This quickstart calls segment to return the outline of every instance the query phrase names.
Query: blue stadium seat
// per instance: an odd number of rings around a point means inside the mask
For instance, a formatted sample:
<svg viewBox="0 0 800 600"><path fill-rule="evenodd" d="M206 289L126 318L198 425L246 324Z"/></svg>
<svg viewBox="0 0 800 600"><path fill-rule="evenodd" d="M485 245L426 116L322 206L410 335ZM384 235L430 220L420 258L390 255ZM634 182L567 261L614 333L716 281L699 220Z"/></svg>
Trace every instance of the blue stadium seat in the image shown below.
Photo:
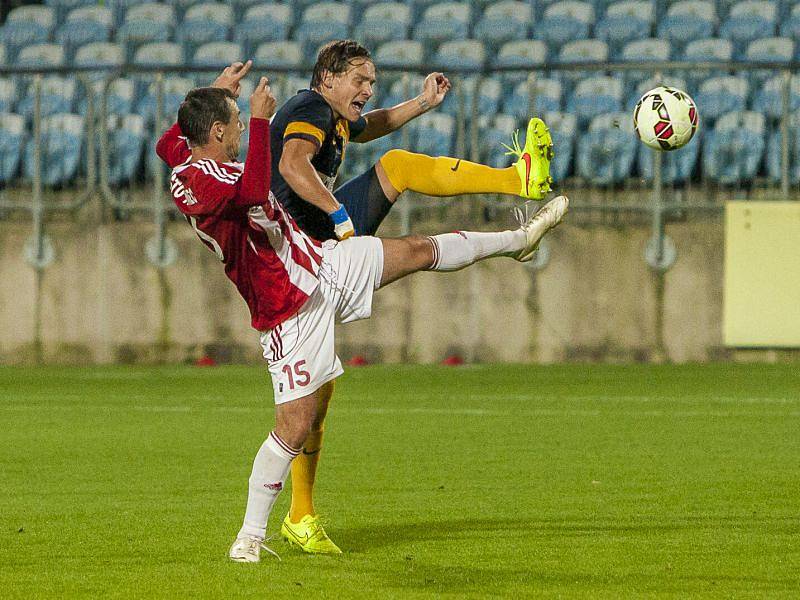
<svg viewBox="0 0 800 600"><path fill-rule="evenodd" d="M605 62L608 60L609 52L608 44L600 40L578 40L566 44L562 47L558 58L558 62L563 63L588 62ZM581 71L570 71L559 74L565 81L572 82L579 79L592 76L598 74Z"/></svg>
<svg viewBox="0 0 800 600"><path fill-rule="evenodd" d="M554 159L551 164L551 175L557 183L562 181L570 174L574 149L574 143L577 136L577 119L574 114L559 112L549 112L544 114L544 119L550 130L555 151Z"/></svg>
<svg viewBox="0 0 800 600"><path fill-rule="evenodd" d="M44 26L36 22L22 21L14 22L8 20L2 30L2 40L8 60L13 60L18 55L19 50L32 44L45 43L49 40L49 30Z"/></svg>
<svg viewBox="0 0 800 600"><path fill-rule="evenodd" d="M765 148L765 117L759 113L743 111L729 113L719 118L713 130L706 129L703 139L703 172L708 179L723 185L732 185L751 181L756 175L762 160Z"/></svg>
<svg viewBox="0 0 800 600"><path fill-rule="evenodd" d="M135 83L132 79L120 78L116 78L110 84L106 95L107 103L107 110L109 115L113 114L122 115L132 113L134 108L135 94ZM98 99L97 113L99 114L101 108Z"/></svg>
<svg viewBox="0 0 800 600"><path fill-rule="evenodd" d="M745 59L754 62L787 63L793 59L794 53L794 41L790 38L773 37L755 40L748 45L745 54ZM774 71L763 69L752 71L749 73L756 86L772 75Z"/></svg>
<svg viewBox="0 0 800 600"><path fill-rule="evenodd" d="M242 45L247 56L253 56L259 44L267 42L282 41L288 39L288 33L293 21L293 13L290 5L269 3L251 6L246 12L243 20L234 27L233 41ZM268 61L262 64L272 64Z"/></svg>
<svg viewBox="0 0 800 600"><path fill-rule="evenodd" d="M344 39L348 37L348 26L350 19L350 6L339 2L324 2L307 7L303 13L301 22L294 32L293 38L300 43L306 60L311 64L315 63L319 47L333 39Z"/></svg>
<svg viewBox="0 0 800 600"><path fill-rule="evenodd" d="M649 39L633 41L626 44L622 51L621 60L625 62L658 61L666 61L670 59L670 43L665 40L652 38ZM624 79L627 88L626 93L629 97L633 89L642 81L651 77L652 73L647 71L637 71L628 71L624 73Z"/></svg>
<svg viewBox="0 0 800 600"><path fill-rule="evenodd" d="M446 2L433 5L426 9L423 17L414 28L413 39L423 42L429 48L448 41L466 39L471 18L471 6L466 2Z"/></svg>
<svg viewBox="0 0 800 600"><path fill-rule="evenodd" d="M180 77L165 77L163 81L163 116L165 120L171 122L176 120L178 108L188 92L195 87L194 81L188 78ZM142 116L147 124L153 124L155 116L157 98L156 83L154 82L149 85L146 93L138 103L136 113Z"/></svg>
<svg viewBox="0 0 800 600"><path fill-rule="evenodd" d="M265 3L265 0L230 0L230 3L234 11L234 18L236 22L240 23L247 20L246 16L249 10L254 7ZM289 5L280 5L284 7Z"/></svg>
<svg viewBox="0 0 800 600"><path fill-rule="evenodd" d="M432 156L450 156L453 151L453 139L455 128L455 121L452 116L434 112L429 112L413 121L417 135L414 150L420 153Z"/></svg>
<svg viewBox="0 0 800 600"><path fill-rule="evenodd" d="M97 6L98 2L97 0L45 0L44 4L54 10L54 23L59 23L64 21L69 13L76 8L88 6ZM113 1L105 3L109 6L113 5Z"/></svg>
<svg viewBox="0 0 800 600"><path fill-rule="evenodd" d="M45 28L48 34L52 33L56 24L56 11L51 7L31 4L14 7L9 12L6 18L6 25L10 24L29 23L36 23Z"/></svg>
<svg viewBox="0 0 800 600"><path fill-rule="evenodd" d="M397 2L384 2L366 7L360 22L354 29L354 37L369 46L373 46L390 41L407 39L411 13L409 5Z"/></svg>
<svg viewBox="0 0 800 600"><path fill-rule="evenodd" d="M503 107L503 111L519 119L525 119L537 114L548 112L557 112L561 111L562 82L557 79L551 79L536 77L533 81L533 89L534 105L531 109L530 99L531 85L528 81L522 81L515 86L511 94L507 94Z"/></svg>
<svg viewBox="0 0 800 600"><path fill-rule="evenodd" d="M407 82L402 79L398 79L391 83L387 94L382 94L379 99L379 105L386 108L394 106L407 100L417 95L422 88L424 78L420 75L409 72Z"/></svg>
<svg viewBox="0 0 800 600"><path fill-rule="evenodd" d="M800 39L800 3L796 3L791 9L790 13L781 21L780 34L786 37L790 37L796 41ZM797 51L800 52L800 45L798 45Z"/></svg>
<svg viewBox="0 0 800 600"><path fill-rule="evenodd" d="M208 0L165 0L166 4L173 6L178 17L178 18L182 19L190 7L204 2Z"/></svg>
<svg viewBox="0 0 800 600"><path fill-rule="evenodd" d="M402 40L384 43L380 46L373 55L375 59L376 64L380 66L397 67L406 67L410 69L421 67L423 59L423 48L421 42L410 40Z"/></svg>
<svg viewBox="0 0 800 600"><path fill-rule="evenodd" d="M0 186L5 185L15 178L18 171L25 139L25 124L22 116L5 112L0 112Z"/></svg>
<svg viewBox="0 0 800 600"><path fill-rule="evenodd" d="M50 75L42 78L40 101L40 111L42 118L55 114L71 112L76 98L76 82L73 78ZM30 122L33 118L35 102L35 92L34 85L30 84L26 94L20 101L17 106L16 112L20 114Z"/></svg>
<svg viewBox="0 0 800 600"><path fill-rule="evenodd" d="M665 17L660 20L658 27L658 36L668 41L679 48L684 48L686 44L692 41L713 36L716 20L716 10L713 2L706 0L683 0L670 6Z"/></svg>
<svg viewBox="0 0 800 600"><path fill-rule="evenodd" d="M64 45L68 57L73 57L77 48L83 45L96 42L106 42L110 39L111 29L111 10L100 6L78 8L71 12L66 21L57 29L54 39Z"/></svg>
<svg viewBox="0 0 800 600"><path fill-rule="evenodd" d="M731 40L734 45L734 52L737 57L742 57L748 44L753 40L775 36L777 11L776 6L773 2L756 0L747 0L738 3L731 7L729 15L720 28L720 36Z"/></svg>
<svg viewBox="0 0 800 600"><path fill-rule="evenodd" d="M285 68L298 68L302 66L303 62L303 56L302 51L298 42L286 42L274 41L272 42L266 42L259 45L254 55L254 60L259 64L268 65Z"/></svg>
<svg viewBox="0 0 800 600"><path fill-rule="evenodd" d="M16 60L16 66L23 67L53 67L62 66L66 63L63 48L57 44L36 44L22 48L19 53Z"/></svg>
<svg viewBox="0 0 800 600"><path fill-rule="evenodd" d="M579 81L576 85L574 91L567 103L567 111L576 115L581 125L587 124L599 113L614 113L622 110L622 97L623 89L622 82L618 77L596 76Z"/></svg>
<svg viewBox="0 0 800 600"><path fill-rule="evenodd" d="M159 42L143 45L137 50L134 56L133 63L139 65L150 65L177 66L184 63L184 55L181 46L172 42Z"/></svg>
<svg viewBox="0 0 800 600"><path fill-rule="evenodd" d="M83 118L77 115L63 113L50 116L42 120L41 135L41 173L43 185L50 187L61 186L70 182L77 176L81 158L84 138L84 131ZM27 144L24 153L24 172L26 177L32 179L34 175L34 144Z"/></svg>
<svg viewBox="0 0 800 600"><path fill-rule="evenodd" d="M542 40L554 49L558 48L574 40L588 39L591 27L595 20L594 6L588 2L582 2L569 0L551 4L545 9L543 18L533 29L534 37Z"/></svg>
<svg viewBox="0 0 800 600"><path fill-rule="evenodd" d="M494 60L494 67L520 67L519 71L503 72L503 79L512 85L527 78L530 66L544 65L547 55L547 46L541 40L521 40L507 42L501 47Z"/></svg>
<svg viewBox="0 0 800 600"><path fill-rule="evenodd" d="M733 45L729 40L717 39L704 39L690 42L686 47L682 59L686 61L695 62L699 61L710 62L726 62L732 60L733 54ZM689 83L690 87L696 87L702 81L711 76L715 75L718 71L712 71L694 68L682 74Z"/></svg>
<svg viewBox="0 0 800 600"><path fill-rule="evenodd" d="M16 80L10 77L0 77L0 113L10 113L17 101L17 84Z"/></svg>
<svg viewBox="0 0 800 600"><path fill-rule="evenodd" d="M775 183L780 183L782 176L781 164L782 156L781 142L782 138L780 128L778 128L769 135L766 156L766 167L768 177ZM789 178L791 186L800 184L800 136L792 134L789 137ZM790 123L790 131L797 131L799 124L797 114L793 114Z"/></svg>
<svg viewBox="0 0 800 600"><path fill-rule="evenodd" d="M104 67L121 66L124 62L124 51L123 47L117 44L108 42L96 42L84 45L78 48L73 59L73 64L77 66L93 66ZM106 74L99 70L97 74L90 75L93 80L102 79Z"/></svg>
<svg viewBox="0 0 800 600"><path fill-rule="evenodd" d="M478 116L494 114L498 111L500 98L502 93L502 85L499 77L489 77L469 76L460 79L454 92L447 95L437 111L456 116L460 107L467 119L471 119L472 110L475 99L475 93L477 88L477 112Z"/></svg>
<svg viewBox="0 0 800 600"><path fill-rule="evenodd" d="M700 134L702 130L697 132L691 141L677 152L662 152L642 146L638 154L638 168L640 176L647 181L652 181L654 176L654 155L657 151L662 156L661 171L662 182L667 185L684 184L691 178L697 166L701 145Z"/></svg>
<svg viewBox="0 0 800 600"><path fill-rule="evenodd" d="M115 114L108 117L108 129L109 134L108 145L108 183L112 186L118 186L132 181L138 173L141 167L146 138L145 121L142 116L133 114Z"/></svg>
<svg viewBox="0 0 800 600"><path fill-rule="evenodd" d="M485 61L486 51L482 42L475 40L460 40L442 43L433 59L436 65L440 66L444 69L480 69L483 65Z"/></svg>
<svg viewBox="0 0 800 600"><path fill-rule="evenodd" d="M233 10L231 6L217 2L205 2L192 5L187 9L182 23L176 30L176 41L182 44L186 55L192 55L196 49L205 44L213 42L225 42L228 38L230 29L233 24Z"/></svg>
<svg viewBox="0 0 800 600"><path fill-rule="evenodd" d="M763 114L769 119L773 121L777 121L782 117L783 111L783 99L784 83L783 76L779 75L766 80L757 90L752 105L752 109ZM800 109L800 78L796 75L791 78L790 86L789 103L790 112L793 113Z"/></svg>
<svg viewBox="0 0 800 600"><path fill-rule="evenodd" d="M501 113L500 114L483 116L479 121L479 134L481 141L481 149L479 157L483 163L496 168L505 168L511 164L512 158L506 154L507 150L502 144L510 145L514 131L519 129L519 122L514 116Z"/></svg>
<svg viewBox="0 0 800 600"><path fill-rule="evenodd" d="M130 59L135 56L138 48L146 44L165 42L170 40L172 28L176 21L174 8L168 5L153 3L146 3L140 5L132 6L127 10L123 24L117 30L115 40L125 46L127 58Z"/></svg>
<svg viewBox="0 0 800 600"><path fill-rule="evenodd" d="M722 76L709 79L702 83L697 94L694 98L698 107L702 107L701 111L705 121L714 121L725 113L744 111L749 93L749 84L745 77Z"/></svg>
<svg viewBox="0 0 800 600"><path fill-rule="evenodd" d="M618 57L623 47L627 42L648 38L654 19L653 3L645 0L624 0L610 5L602 19L598 21L594 28L594 37L606 41L609 45L613 56Z"/></svg>
<svg viewBox="0 0 800 600"><path fill-rule="evenodd" d="M223 68L234 62L243 60L244 54L242 47L238 44L231 42L211 42L201 46L196 50L192 59L193 66L205 66L219 68Z"/></svg>
<svg viewBox="0 0 800 600"><path fill-rule="evenodd" d="M499 48L502 44L514 40L524 40L528 32L528 24L532 19L532 4L514 0L503 0L487 6L481 19L475 25L473 34L476 39L480 39L493 48Z"/></svg>
<svg viewBox="0 0 800 600"><path fill-rule="evenodd" d="M639 143L632 131L632 121L628 113L610 113L594 117L587 132L582 136L579 144L576 167L577 173L591 184L608 185L619 183L631 176L634 160L638 149Z"/></svg>

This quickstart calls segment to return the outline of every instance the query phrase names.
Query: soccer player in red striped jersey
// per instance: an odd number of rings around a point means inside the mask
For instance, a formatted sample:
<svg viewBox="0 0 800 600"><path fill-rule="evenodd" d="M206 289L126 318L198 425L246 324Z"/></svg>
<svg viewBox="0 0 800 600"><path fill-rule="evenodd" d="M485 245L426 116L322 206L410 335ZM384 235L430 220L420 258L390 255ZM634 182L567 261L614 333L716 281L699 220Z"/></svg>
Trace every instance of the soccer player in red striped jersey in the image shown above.
<svg viewBox="0 0 800 600"><path fill-rule="evenodd" d="M334 325L370 317L373 291L419 270L454 271L491 257L510 257L520 261L531 260L543 235L558 224L568 208L568 200L562 196L551 201L517 230L496 232L463 232L389 239L366 236L319 242L303 233L270 192L269 118L276 108L266 78L261 78L250 99L251 113L248 157L244 166L236 161L243 129L235 99L249 66L234 62L210 87L191 90L179 109L178 120L158 141L157 152L173 169L170 181L173 199L204 244L216 254L249 307L254 328L258 330L272 380L276 411L276 424L256 454L249 480L247 504L243 524L228 553L237 562L259 562L264 544L269 514L288 474L292 461L300 452L318 418L321 390L344 371L334 349ZM328 538L320 526L308 535Z"/></svg>

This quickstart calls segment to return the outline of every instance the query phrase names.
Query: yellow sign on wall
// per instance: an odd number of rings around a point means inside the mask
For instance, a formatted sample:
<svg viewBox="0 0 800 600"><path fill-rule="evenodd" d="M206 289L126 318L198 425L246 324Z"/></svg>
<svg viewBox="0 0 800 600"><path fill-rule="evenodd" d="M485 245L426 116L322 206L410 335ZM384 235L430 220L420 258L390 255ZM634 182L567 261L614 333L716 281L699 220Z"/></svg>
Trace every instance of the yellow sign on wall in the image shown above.
<svg viewBox="0 0 800 600"><path fill-rule="evenodd" d="M727 203L725 213L725 245L723 327L724 344L735 347L800 347L800 202L774 202L738 201Z"/></svg>

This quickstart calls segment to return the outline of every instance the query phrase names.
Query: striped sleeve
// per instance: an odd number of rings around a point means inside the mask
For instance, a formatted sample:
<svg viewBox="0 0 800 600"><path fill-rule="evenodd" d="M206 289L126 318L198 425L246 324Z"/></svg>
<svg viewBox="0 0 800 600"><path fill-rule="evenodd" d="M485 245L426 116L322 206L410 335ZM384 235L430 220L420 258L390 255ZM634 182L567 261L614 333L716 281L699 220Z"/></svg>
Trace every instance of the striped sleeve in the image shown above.
<svg viewBox="0 0 800 600"><path fill-rule="evenodd" d="M321 146L326 134L318 127L310 123L299 121L295 121L288 124L284 132L284 140L295 139L303 139L310 141L318 146Z"/></svg>

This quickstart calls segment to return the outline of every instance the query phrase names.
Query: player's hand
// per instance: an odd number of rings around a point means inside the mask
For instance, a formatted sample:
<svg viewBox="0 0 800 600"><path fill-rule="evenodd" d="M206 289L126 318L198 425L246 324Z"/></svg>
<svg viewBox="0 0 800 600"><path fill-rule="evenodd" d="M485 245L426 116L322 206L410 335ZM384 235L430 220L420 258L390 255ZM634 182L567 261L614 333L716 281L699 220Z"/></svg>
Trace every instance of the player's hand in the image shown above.
<svg viewBox="0 0 800 600"><path fill-rule="evenodd" d="M212 87L229 90L237 99L241 90L241 81L249 71L252 65L252 60L248 60L246 63L236 62L225 68L212 84Z"/></svg>
<svg viewBox="0 0 800 600"><path fill-rule="evenodd" d="M272 93L269 85L269 81L267 77L261 77L250 98L250 113L251 117L266 119L270 119L274 114L276 110L277 101Z"/></svg>
<svg viewBox="0 0 800 600"><path fill-rule="evenodd" d="M334 232L339 240L343 240L355 235L354 226L344 206L340 204L340 207L329 215L334 224Z"/></svg>
<svg viewBox="0 0 800 600"><path fill-rule="evenodd" d="M436 72L428 75L425 79L423 85L423 89L421 97L431 108L435 107L442 103L447 93L451 88L451 84L449 80L443 73Z"/></svg>

